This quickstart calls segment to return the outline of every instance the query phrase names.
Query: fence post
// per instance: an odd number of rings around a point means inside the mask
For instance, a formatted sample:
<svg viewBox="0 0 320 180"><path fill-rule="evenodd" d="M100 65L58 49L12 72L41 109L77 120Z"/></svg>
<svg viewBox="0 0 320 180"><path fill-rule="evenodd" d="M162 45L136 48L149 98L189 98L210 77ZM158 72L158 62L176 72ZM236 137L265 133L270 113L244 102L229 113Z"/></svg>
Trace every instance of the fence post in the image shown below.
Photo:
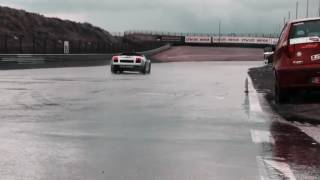
<svg viewBox="0 0 320 180"><path fill-rule="evenodd" d="M97 53L98 53L102 52L100 50L100 42L97 42Z"/></svg>
<svg viewBox="0 0 320 180"><path fill-rule="evenodd" d="M33 54L37 53L36 52L36 38L37 37L33 36Z"/></svg>
<svg viewBox="0 0 320 180"><path fill-rule="evenodd" d="M114 53L116 50L116 43L114 44L111 42L108 46L110 53Z"/></svg>
<svg viewBox="0 0 320 180"><path fill-rule="evenodd" d="M85 44L84 49L84 53L87 53L87 50L88 42L85 42L84 46Z"/></svg>
<svg viewBox="0 0 320 180"><path fill-rule="evenodd" d="M54 44L53 47L53 51L55 55L57 52L57 43L58 45L57 40L53 40Z"/></svg>
<svg viewBox="0 0 320 180"><path fill-rule="evenodd" d="M97 42L92 42L92 53L96 53L97 49Z"/></svg>
<svg viewBox="0 0 320 180"><path fill-rule="evenodd" d="M73 45L72 40L68 40L69 44L69 50L68 54L72 54L73 50Z"/></svg>
<svg viewBox="0 0 320 180"><path fill-rule="evenodd" d="M7 53L8 53L8 36L6 33L4 36L4 52Z"/></svg>
<svg viewBox="0 0 320 180"><path fill-rule="evenodd" d="M106 44L107 43L103 42L102 53L106 53L107 52L106 48Z"/></svg>
<svg viewBox="0 0 320 180"><path fill-rule="evenodd" d="M81 44L82 44L80 39L79 41L78 39L78 53L81 53Z"/></svg>
<svg viewBox="0 0 320 180"><path fill-rule="evenodd" d="M23 35L19 36L19 49L21 55L23 53L23 49L22 44L23 36L21 36Z"/></svg>
<svg viewBox="0 0 320 180"><path fill-rule="evenodd" d="M46 36L43 40L43 54L46 54L47 52L47 40Z"/></svg>

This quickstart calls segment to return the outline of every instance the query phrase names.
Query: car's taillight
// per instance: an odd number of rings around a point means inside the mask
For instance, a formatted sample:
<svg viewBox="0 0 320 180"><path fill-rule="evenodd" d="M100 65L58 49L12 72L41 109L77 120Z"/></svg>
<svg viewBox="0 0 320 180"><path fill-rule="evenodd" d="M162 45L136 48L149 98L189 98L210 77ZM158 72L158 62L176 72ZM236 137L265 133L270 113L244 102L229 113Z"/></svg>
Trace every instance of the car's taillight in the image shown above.
<svg viewBox="0 0 320 180"><path fill-rule="evenodd" d="M136 63L141 63L142 61L142 59L140 58L136 58Z"/></svg>
<svg viewBox="0 0 320 180"><path fill-rule="evenodd" d="M114 63L115 61L115 63L119 62L119 58L116 56L115 55L112 59Z"/></svg>
<svg viewBox="0 0 320 180"><path fill-rule="evenodd" d="M288 55L290 58L294 57L296 52L295 51L296 47L295 49L295 45L289 45L288 48Z"/></svg>

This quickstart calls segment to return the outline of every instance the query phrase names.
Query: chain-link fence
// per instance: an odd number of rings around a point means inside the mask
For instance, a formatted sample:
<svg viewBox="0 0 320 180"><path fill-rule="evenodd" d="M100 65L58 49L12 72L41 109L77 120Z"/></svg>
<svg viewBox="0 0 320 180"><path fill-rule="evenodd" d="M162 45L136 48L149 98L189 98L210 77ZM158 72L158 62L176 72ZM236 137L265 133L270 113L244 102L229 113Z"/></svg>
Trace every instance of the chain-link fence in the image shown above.
<svg viewBox="0 0 320 180"><path fill-rule="evenodd" d="M79 40L71 39L61 39L51 38L47 36L35 36L37 35L30 36L15 34L16 35L8 34L0 34L0 54L63 54L67 53L72 54L110 54L122 52L137 51L145 51L157 48L163 46L166 42L159 40L158 36L178 36L182 37L190 35L207 36L215 36L216 34L187 33L173 33L167 32L145 31L127 31L123 33L115 33L109 38L113 40L92 40L92 41L80 39ZM229 34L224 34L224 35L240 37L242 36L249 37L276 37L279 35L273 34L268 35L264 34L237 34L231 33ZM67 44L67 52L66 49L66 42Z"/></svg>

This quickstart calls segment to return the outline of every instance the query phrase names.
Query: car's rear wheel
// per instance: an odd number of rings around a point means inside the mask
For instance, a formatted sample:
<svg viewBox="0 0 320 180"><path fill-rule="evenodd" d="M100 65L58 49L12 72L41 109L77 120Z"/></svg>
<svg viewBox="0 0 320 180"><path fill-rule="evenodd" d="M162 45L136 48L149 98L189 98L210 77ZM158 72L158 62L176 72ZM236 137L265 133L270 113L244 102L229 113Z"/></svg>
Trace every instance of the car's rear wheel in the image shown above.
<svg viewBox="0 0 320 180"><path fill-rule="evenodd" d="M275 102L278 104L283 104L287 103L290 99L290 91L287 89L282 88L278 85L276 83L274 92L275 96Z"/></svg>
<svg viewBox="0 0 320 180"><path fill-rule="evenodd" d="M147 72L147 65L145 64L140 71L142 74L146 74Z"/></svg>
<svg viewBox="0 0 320 180"><path fill-rule="evenodd" d="M148 72L146 73L150 74L151 72L151 61L149 64Z"/></svg>
<svg viewBox="0 0 320 180"><path fill-rule="evenodd" d="M111 72L114 74L118 73L117 72L117 68L115 66L111 65Z"/></svg>

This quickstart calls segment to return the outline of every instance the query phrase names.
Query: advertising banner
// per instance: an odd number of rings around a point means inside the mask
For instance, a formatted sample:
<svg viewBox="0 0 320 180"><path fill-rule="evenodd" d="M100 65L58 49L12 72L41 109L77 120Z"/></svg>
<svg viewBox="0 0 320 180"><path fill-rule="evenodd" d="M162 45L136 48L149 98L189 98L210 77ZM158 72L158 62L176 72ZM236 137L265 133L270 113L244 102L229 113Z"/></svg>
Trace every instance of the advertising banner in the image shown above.
<svg viewBox="0 0 320 180"><path fill-rule="evenodd" d="M190 43L205 44L211 44L211 37L205 36L187 36L185 37L185 41L186 43Z"/></svg>

